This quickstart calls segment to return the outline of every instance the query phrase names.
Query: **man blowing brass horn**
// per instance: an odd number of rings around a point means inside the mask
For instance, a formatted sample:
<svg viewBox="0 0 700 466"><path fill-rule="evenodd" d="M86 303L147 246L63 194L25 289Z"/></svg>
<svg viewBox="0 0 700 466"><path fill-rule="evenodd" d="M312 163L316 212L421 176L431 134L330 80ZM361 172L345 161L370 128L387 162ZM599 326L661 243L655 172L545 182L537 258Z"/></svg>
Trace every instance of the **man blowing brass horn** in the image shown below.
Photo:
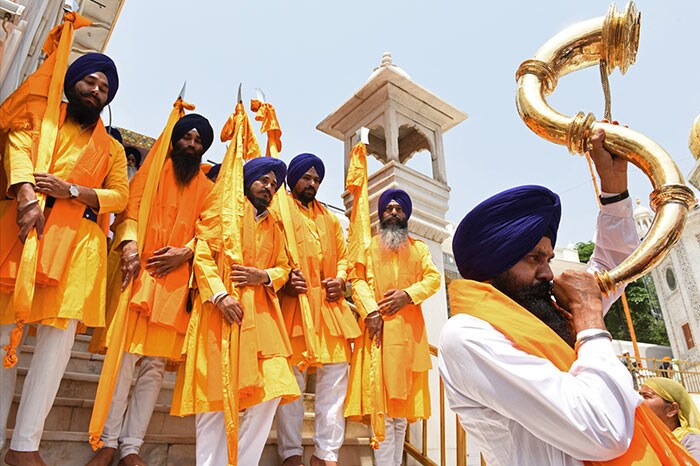
<svg viewBox="0 0 700 466"><path fill-rule="evenodd" d="M589 151L600 179L602 192L590 272L567 271L555 278L549 265L553 256L561 210L558 195L541 186L524 186L504 191L482 202L465 216L455 233L452 247L462 279L450 284L451 317L440 337L439 368L451 408L456 412L461 423L483 451L488 465L540 466L545 465L698 465L634 390L630 374L617 358L602 317L621 290L616 286L632 280L653 266L679 235L693 197L669 156L652 141L626 128L596 122L592 114L568 118L548 108L543 96L554 89L558 76L604 60L624 71L635 58L639 21L632 4L622 16L612 8L607 18L576 24L547 43L518 72L518 108L526 124L543 138L568 146L572 152ZM627 186L627 160L643 168L653 182L652 205L658 210L653 231L635 251L637 240Z"/></svg>

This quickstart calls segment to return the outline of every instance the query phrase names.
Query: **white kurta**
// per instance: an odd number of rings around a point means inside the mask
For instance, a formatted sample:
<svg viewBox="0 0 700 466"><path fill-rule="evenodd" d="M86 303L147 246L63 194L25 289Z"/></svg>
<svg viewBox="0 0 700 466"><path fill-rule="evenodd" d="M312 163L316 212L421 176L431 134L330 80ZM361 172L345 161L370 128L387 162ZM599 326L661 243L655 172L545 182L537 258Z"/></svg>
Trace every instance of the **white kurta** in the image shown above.
<svg viewBox="0 0 700 466"><path fill-rule="evenodd" d="M634 389L630 373L618 359L608 339L594 339L580 346L577 359L568 372L562 372L547 360L526 353L518 349L502 334L485 321L466 314L459 314L449 319L440 337L439 366L450 407L458 416L462 425L483 453L488 466L580 466L583 460L608 460L621 455L628 448L633 432L635 408L643 401ZM592 268L611 268L627 257L637 243L631 202L627 200L602 207L596 227L596 249L591 260ZM616 296L604 301L605 311L613 303Z"/></svg>

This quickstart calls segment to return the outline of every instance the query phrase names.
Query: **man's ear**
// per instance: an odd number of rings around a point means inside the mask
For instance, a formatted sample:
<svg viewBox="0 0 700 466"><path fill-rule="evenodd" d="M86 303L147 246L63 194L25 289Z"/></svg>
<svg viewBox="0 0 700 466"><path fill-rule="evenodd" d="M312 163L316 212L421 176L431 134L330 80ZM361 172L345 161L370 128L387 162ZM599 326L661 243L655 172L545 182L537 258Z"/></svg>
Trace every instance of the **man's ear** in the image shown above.
<svg viewBox="0 0 700 466"><path fill-rule="evenodd" d="M677 402L674 402L667 406L667 410L665 414L667 417L671 418L676 417L679 411L679 406Z"/></svg>

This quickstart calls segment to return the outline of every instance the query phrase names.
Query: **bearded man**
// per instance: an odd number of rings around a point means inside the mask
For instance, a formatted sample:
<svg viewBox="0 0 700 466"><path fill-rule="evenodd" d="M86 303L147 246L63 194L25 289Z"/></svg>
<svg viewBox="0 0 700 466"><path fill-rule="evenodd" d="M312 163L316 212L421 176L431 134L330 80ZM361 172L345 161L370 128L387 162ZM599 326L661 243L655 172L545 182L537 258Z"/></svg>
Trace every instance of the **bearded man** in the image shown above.
<svg viewBox="0 0 700 466"><path fill-rule="evenodd" d="M567 271L555 278L550 267L561 213L559 196L542 186L520 186L492 196L467 213L454 234L453 247L456 262L463 279L450 284L450 307L452 315L440 334L439 367L450 405L467 432L481 449L489 466L598 465L614 458L614 465L636 465L687 464L681 447L669 432L663 433L653 415L638 407L642 400L636 392L629 372L618 360L602 316L617 296L603 297L592 273ZM603 192L594 241L597 246L590 261L591 270L610 269L626 258L638 243L627 187L627 161L611 155L603 146L605 133L599 129L591 136L592 154ZM673 455L683 462L668 462Z"/></svg>
<svg viewBox="0 0 700 466"><path fill-rule="evenodd" d="M325 174L325 167L322 160L313 154L305 153L296 156L289 164L287 179L294 201L291 211L292 223L282 227L294 229L299 256L298 268L293 269L287 284L279 295L282 312L293 349L292 362L299 387L303 393L306 383L306 370L299 370L298 366L304 359L304 353L308 351L298 295L305 294L308 298L312 319L313 339L318 342L316 350L315 418L314 453L311 459L311 466L337 465L339 451L344 440L345 424L343 413L348 381L348 367L351 357L350 341L361 334L353 314L344 298L347 263L347 249L342 229L336 216L316 200L316 195ZM278 450L284 466L302 466L302 426L304 414L303 400L299 399L278 408L277 418Z"/></svg>
<svg viewBox="0 0 700 466"><path fill-rule="evenodd" d="M68 363L78 322L90 327L105 326L106 237L110 213L123 211L128 199L126 160L122 146L108 134L100 118L101 111L115 96L118 86L118 75L113 61L103 54L89 53L78 58L67 70L63 88L69 103L62 104L57 139L49 173L36 173L32 162L39 142L39 128L30 126L8 132L3 160L5 185L3 189L7 205L0 220L2 259L0 269L0 348L8 343L15 319L13 289L24 241L32 229L36 229L40 242L35 290L27 323L38 323L37 338L33 359L24 383L11 444L4 461L11 465L44 465L38 451L45 420L56 396L62 376ZM14 390L17 368L0 368L0 429L4 437L8 409ZM45 209L40 208L35 191L48 196Z"/></svg>
<svg viewBox="0 0 700 466"><path fill-rule="evenodd" d="M172 131L170 153L160 171L153 163L155 156L150 157L143 169L137 173L132 183L127 209L114 222L115 239L110 261L111 265L120 268L121 273L116 273L109 294L115 298L108 300L108 318L112 320L120 301L119 296L133 280L126 321L126 337L125 347L111 348L107 351L124 351L107 419L100 439L104 446L87 465L92 466L107 466L111 463L118 447L120 451L120 466L146 466L138 455L157 400L168 361L179 362L190 314L186 308L194 246L195 225L203 205L214 185L200 169L202 156L213 142L213 130L207 119L197 114L188 114L177 121ZM147 181L157 177L157 190L151 204L142 255L138 251L139 212ZM104 345L105 332L96 332L90 349ZM140 361L130 402L128 396L136 365ZM114 377L103 372L102 379Z"/></svg>
<svg viewBox="0 0 700 466"><path fill-rule="evenodd" d="M240 325L238 353L237 372L239 407L243 411L239 428L237 465L254 465L259 463L278 405L298 398L300 393L289 362L291 351L276 293L287 281L290 270L282 231L276 217L268 208L286 173L285 163L272 157L258 157L244 164L245 209L242 220L242 238L243 264L232 264L230 273L222 278L217 267L217 256L223 252L219 199L212 194L205 206L200 220L197 225L194 270L198 292L194 304L185 346L186 361L180 364L171 413L175 415L196 415L196 466L227 466L228 462L227 441L224 408L224 388L222 382L222 330L224 318L229 325ZM238 300L227 293L224 280L231 280L240 291Z"/></svg>
<svg viewBox="0 0 700 466"><path fill-rule="evenodd" d="M394 466L402 463L404 441L407 423L430 417L430 399L428 383L428 372L431 367L430 355L421 303L438 291L441 281L440 274L433 262L428 245L408 236L408 221L412 212L412 202L408 194L400 189L388 189L381 194L378 204L378 212L380 220L379 235L373 237L370 250L374 271L374 289L370 287L366 277L353 268L349 276L355 293L375 311L360 317L371 338L382 350L384 392L386 401L386 438L374 452L376 466ZM369 398L373 396L372 387L367 383L370 367L368 351L363 337L355 341L345 416L355 420L371 415Z"/></svg>

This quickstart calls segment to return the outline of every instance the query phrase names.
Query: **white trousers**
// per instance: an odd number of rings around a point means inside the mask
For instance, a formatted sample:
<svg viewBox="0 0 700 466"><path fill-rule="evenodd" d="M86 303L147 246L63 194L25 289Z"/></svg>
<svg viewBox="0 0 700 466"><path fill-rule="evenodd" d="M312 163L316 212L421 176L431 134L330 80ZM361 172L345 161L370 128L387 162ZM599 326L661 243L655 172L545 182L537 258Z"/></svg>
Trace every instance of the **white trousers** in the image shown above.
<svg viewBox="0 0 700 466"><path fill-rule="evenodd" d="M35 350L24 384L17 413L15 427L10 447L12 450L24 452L38 451L45 421L51 409L60 385L61 380L70 358L78 320L70 319L66 330L59 329L44 325L38 325ZM3 392L0 396L4 404L6 396L12 397L13 387L9 395L5 395L5 386L14 385L17 370L7 369L1 366L0 371L9 371L8 381L3 380L2 385ZM14 324L0 325L0 341L8 341L10 332L14 329ZM2 427L6 426L6 419Z"/></svg>
<svg viewBox="0 0 700 466"><path fill-rule="evenodd" d="M276 398L246 409L240 417L238 444L238 466L251 466L258 465L270 431L276 410L280 402L280 398ZM228 466L228 457L224 415L223 411L196 414L196 466Z"/></svg>
<svg viewBox="0 0 700 466"><path fill-rule="evenodd" d="M142 445L161 387L166 365L166 358L152 357L129 353L123 353L118 377L105 426L101 438L105 447L120 448L120 459L130 454L138 454ZM129 401L128 396L136 365L140 358L141 362L133 392Z"/></svg>
<svg viewBox="0 0 700 466"><path fill-rule="evenodd" d="M317 458L328 461L337 461L339 452L344 440L345 428L345 420L343 412L348 383L348 363L337 363L324 365L316 368L315 411L315 432L313 437L315 448L314 454ZM302 428L304 413L303 399L299 398L293 402L280 406L277 413L278 453L282 461L294 455L303 456L302 435ZM306 374L294 367L293 370L301 392L305 392Z"/></svg>
<svg viewBox="0 0 700 466"><path fill-rule="evenodd" d="M379 449L374 450L375 466L401 466L402 463L405 437L408 421L404 418L395 418L385 417L385 441L380 443Z"/></svg>

